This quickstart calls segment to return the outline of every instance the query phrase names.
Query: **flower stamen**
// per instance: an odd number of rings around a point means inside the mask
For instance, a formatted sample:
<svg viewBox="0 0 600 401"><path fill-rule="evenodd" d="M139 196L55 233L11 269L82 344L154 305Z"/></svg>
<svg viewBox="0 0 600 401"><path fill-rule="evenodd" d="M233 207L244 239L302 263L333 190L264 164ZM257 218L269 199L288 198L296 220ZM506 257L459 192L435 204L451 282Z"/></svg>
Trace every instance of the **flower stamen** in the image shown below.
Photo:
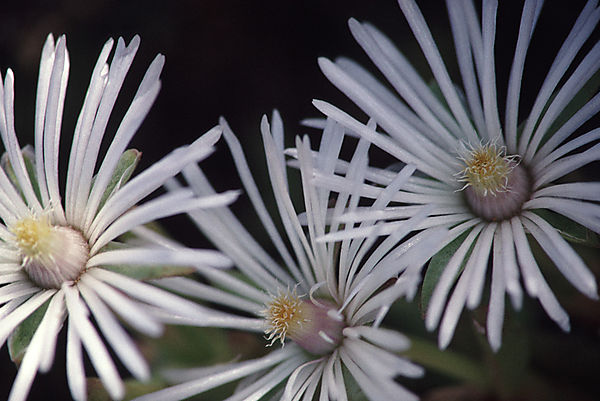
<svg viewBox="0 0 600 401"><path fill-rule="evenodd" d="M310 300L303 300L302 296L298 296L295 288L291 291L278 291L278 295L272 297L272 299L260 313L265 319L266 326L265 330L266 338L270 342L267 346L272 346L275 342L280 341L283 347L286 338L289 338L309 352L315 354L323 354L329 352L339 345L342 338L342 332L345 322L339 319L332 319L327 312L335 310L335 306L326 300L320 299L314 301Z"/></svg>
<svg viewBox="0 0 600 401"><path fill-rule="evenodd" d="M494 142L486 144L482 144L477 147L471 147L467 155L457 157L464 163L465 168L457 174L459 182L465 183L461 190L471 187L479 196L495 195L499 193L511 191L508 184L508 179L514 168L518 166L520 159L518 155L506 156L506 146L498 147Z"/></svg>
<svg viewBox="0 0 600 401"><path fill-rule="evenodd" d="M63 282L76 280L84 269L89 256L89 246L80 231L68 226L53 225L47 215L25 217L8 228L14 236L15 247L21 255L21 264L31 280L42 288L59 288Z"/></svg>
<svg viewBox="0 0 600 401"><path fill-rule="evenodd" d="M464 150L458 158L463 162L465 168L456 174L459 182L463 182L464 186L459 190L464 192L466 200L471 209L477 216L489 221L499 221L510 218L520 213L522 206L531 196L531 180L518 155L506 155L506 147L497 145L494 141L486 144L481 144L476 147L470 145L464 146Z"/></svg>

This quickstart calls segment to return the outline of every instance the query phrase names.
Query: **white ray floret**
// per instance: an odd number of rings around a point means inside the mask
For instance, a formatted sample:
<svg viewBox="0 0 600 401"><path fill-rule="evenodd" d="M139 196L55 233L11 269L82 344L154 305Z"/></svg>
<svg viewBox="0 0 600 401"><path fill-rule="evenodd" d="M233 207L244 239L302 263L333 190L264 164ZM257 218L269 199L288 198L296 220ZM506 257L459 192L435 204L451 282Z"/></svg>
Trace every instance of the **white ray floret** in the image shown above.
<svg viewBox="0 0 600 401"><path fill-rule="evenodd" d="M112 399L121 399L124 395L124 386L104 339L135 378L146 381L149 377L149 369L137 347L116 316L146 335L157 336L163 331L160 313L175 313L188 318L208 315L207 310L149 283L129 277L124 274L141 274L145 266L154 266L158 272L167 265L190 267L199 266L230 267L231 261L214 250L168 250L149 243L136 245L119 241L119 237L143 224L179 213L222 206L233 201L239 195L235 191L199 198L191 190L158 196L147 202L136 205L191 163L195 163L209 155L221 134L220 127L214 128L190 145L177 149L143 172L128 180L139 157L139 151L126 151L127 145L141 124L158 94L164 57L159 54L150 65L99 166L100 148L113 107L140 42L139 36L134 37L127 46L121 37L109 65L108 60L114 41L110 40L104 45L92 74L89 87L76 125L68 164L64 203L59 177L59 146L64 102L69 70L69 59L64 35L55 42L51 34L42 48L34 125L34 147L20 147L14 128L14 78L11 69L0 82L0 135L6 151L0 171L0 305L0 344L8 343L13 357L20 367L9 397L11 401L26 400L37 371L46 372L52 367L58 334L67 323L67 380L74 400L85 400L87 396L82 346ZM19 333L26 318L32 333ZM34 312L47 308L37 319ZM29 344L20 342L30 334Z"/></svg>
<svg viewBox="0 0 600 401"><path fill-rule="evenodd" d="M184 278L156 280L158 284L177 292L237 310L244 316L250 312L265 332L267 344L285 346L259 359L225 365L216 370L207 369L173 372L173 377L185 377L184 383L140 397L138 401L179 400L243 378L230 400L261 399L279 384L286 383L278 396L285 400L313 399L349 400L341 369L347 367L368 399L390 399L413 400L417 398L395 381L398 376L420 377L424 370L396 354L409 347L409 341L400 333L378 327L390 304L415 286L392 285L392 291L382 290L388 281L394 281L402 271L418 271L431 254L434 244L445 235L445 230L439 230L423 241L399 242L414 226L421 223L433 209L424 206L405 226L399 225L393 233L397 238L393 245L387 242L378 243L377 226L371 221L358 223L357 229L373 229L367 239L347 238L343 233L355 229L353 224L332 223L346 210L355 211L360 197L357 190L363 183L369 145L365 141L358 147L344 177L349 183L346 192L330 200L331 191L314 185L317 169L323 174L335 171L344 136L343 127L330 121L325 128L318 153L311 151L308 138L297 138L294 153L300 170L303 197L302 206L295 206L290 193L283 144L282 121L275 111L271 124L263 117L261 128L271 186L283 232L278 231L253 179L239 142L223 119L221 125L246 191L277 253L273 257L263 250L227 207L190 211L189 215L204 234L231 259L247 281L243 283L229 272L210 267L200 272L218 290L204 292L205 286ZM214 190L200 169L195 164L184 169L184 175L198 196L210 196ZM201 326L210 325L250 330L254 327L243 322L236 312L226 312L230 320L207 322L205 318L187 323ZM393 183L395 190L404 187L415 168L409 165ZM390 190L374 201L376 207L383 209L389 204L394 192ZM319 237L341 234L338 243L320 241ZM173 181L169 187L170 191L182 191ZM158 239L163 246L177 246ZM373 363L373 354L383 363ZM299 218L297 210L304 210Z"/></svg>
<svg viewBox="0 0 600 401"><path fill-rule="evenodd" d="M473 0L446 1L462 85L453 83L425 20L414 0L399 0L400 6L425 56L441 95L440 100L389 39L371 25L351 19L349 24L352 34L395 91L389 89L352 61L319 59L319 64L326 77L370 117L370 123L364 124L327 102L315 100L314 104L323 114L341 124L353 136L370 142L404 163L412 164L428 177L416 177L392 198L403 205L371 210L364 208L337 217L328 216L331 222L379 221L374 227L386 234L394 229L395 220L403 220L417 212L410 207L430 203L436 209L414 230L422 234L435 227L450 228L449 236L439 243L438 251L466 232L453 257L447 259L429 302L425 320L430 331L440 325L440 346L445 347L451 340L459 315L465 306L471 309L479 306L486 280L492 279L488 314L488 338L495 351L501 346L505 294L509 295L515 309L522 306L522 285L530 296L538 298L542 306L561 328L568 330L569 320L541 273L530 248L529 238L537 242L568 281L589 298L598 299L597 280L556 228L556 215L561 215L596 233L600 233L600 213L597 182L564 182L564 177L582 167L600 159L599 129L586 132L580 128L600 111L600 94L588 90L597 87L600 53L600 43L588 43L600 19L600 8L595 0L587 2L552 63L528 115L519 117L519 105L527 53L536 23L541 14L543 0L527 0L523 7L509 80L506 100L499 99L495 71L500 60L495 59L497 1L483 0L480 8ZM373 167L364 174L372 182L359 189L363 197L375 199L391 185L390 172ZM332 175L318 170L315 179L319 185L343 193L353 182L340 174L347 169L345 161L338 161ZM359 238L373 231L362 228L346 232L348 238ZM322 240L340 239L339 234L328 233ZM506 114L501 117L499 103L505 103Z"/></svg>

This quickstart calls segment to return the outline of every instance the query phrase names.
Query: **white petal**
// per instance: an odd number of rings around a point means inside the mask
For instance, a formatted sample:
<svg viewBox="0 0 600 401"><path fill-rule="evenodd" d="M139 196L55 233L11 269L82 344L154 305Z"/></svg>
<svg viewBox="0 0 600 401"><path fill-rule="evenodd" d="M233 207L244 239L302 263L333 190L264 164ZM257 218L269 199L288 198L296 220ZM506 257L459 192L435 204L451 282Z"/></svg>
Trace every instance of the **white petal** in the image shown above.
<svg viewBox="0 0 600 401"><path fill-rule="evenodd" d="M124 394L124 385L110 356L100 337L90 322L87 316L87 310L80 299L77 290L66 284L61 288L65 292L65 296L69 317L69 323L73 323L78 334L106 390L113 399L121 399Z"/></svg>
<svg viewBox="0 0 600 401"><path fill-rule="evenodd" d="M150 375L149 369L137 347L110 311L92 290L87 287L84 283L79 283L78 287L84 299L93 315L105 338L111 345L128 370L139 380L143 381L148 379Z"/></svg>
<svg viewBox="0 0 600 401"><path fill-rule="evenodd" d="M271 352L264 357L235 364L231 364L229 369L226 371L205 376L193 381L187 382L136 398L135 401L174 401L184 399L222 385L244 377L275 365L297 355L298 350L293 347L287 347L277 351Z"/></svg>

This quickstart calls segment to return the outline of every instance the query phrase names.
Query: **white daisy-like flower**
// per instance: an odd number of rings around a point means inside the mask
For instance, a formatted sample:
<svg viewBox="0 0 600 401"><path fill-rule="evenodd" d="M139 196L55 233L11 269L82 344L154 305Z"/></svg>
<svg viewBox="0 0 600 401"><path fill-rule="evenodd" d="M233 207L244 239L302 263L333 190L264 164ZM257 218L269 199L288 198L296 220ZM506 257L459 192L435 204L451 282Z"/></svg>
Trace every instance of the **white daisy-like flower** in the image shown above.
<svg viewBox="0 0 600 401"><path fill-rule="evenodd" d="M92 74L91 81L76 126L68 166L64 199L59 184L59 144L63 106L69 69L69 62L64 35L56 43L50 34L42 50L34 127L35 147L21 150L14 130L14 76L9 69L0 86L0 132L6 151L0 171L0 304L0 345L8 341L12 358L21 364L8 399L21 400L26 398L37 371L45 372L52 366L56 341L63 324L67 323L66 363L68 383L74 400L86 400L86 388L82 345L111 397L118 400L124 396L124 387L115 365L98 331L91 322L93 317L105 339L126 368L139 380L149 378L149 369L136 346L119 321L117 316L142 333L152 336L160 335L162 328L160 318L152 314L151 308L196 316L202 312L196 304L128 276L146 265L192 266L199 263L226 267L231 261L215 251L188 250L175 253L155 246L131 246L114 240L139 225L164 217L198 208L228 204L238 195L232 192L199 199L189 189L159 196L134 208L142 200L176 174L188 163L200 160L208 155L221 132L217 126L191 145L176 150L127 182L139 157L139 152L124 150L148 112L158 93L164 57L159 54L150 65L129 108L124 116L96 173L99 150L113 106L140 42L137 36L127 45L119 38L111 63L106 63L114 43L112 39L104 45Z"/></svg>
<svg viewBox="0 0 600 401"><path fill-rule="evenodd" d="M277 348L260 358L208 368L170 372L172 376L183 383L139 398L138 401L183 399L221 385L243 379L229 400L262 399L266 395L284 400L314 399L345 400L350 399L342 372L346 369L370 400L411 400L417 397L395 381L398 376L420 377L424 370L397 354L410 346L404 334L378 327L387 312L387 305L415 286L407 282L409 277L417 278L423 261L430 257L433 245L446 235L445 229L421 241L400 241L427 213L428 207L393 233L390 240L377 242L377 235L331 243L316 240L327 232L341 234L352 227L345 225L330 226L326 223L328 204L333 201L335 216L356 208L359 197L350 195L355 188L349 188L332 201L329 190L317 188L311 184L316 167L326 171L334 168L344 136L343 129L333 122L325 128L319 153L313 161L308 138L296 139L305 212L298 216L291 197L284 153L282 121L275 112L272 128L264 117L261 128L269 176L280 223L284 232L280 233L254 181L239 142L223 120L224 133L245 190L277 254L274 258L262 248L228 208L190 212L191 217L200 229L220 250L234 261L237 271L222 271L207 267L201 272L211 285L184 278L160 279L161 284L172 290L237 311L243 316L255 316L243 324L225 326L245 330L264 331L266 345ZM367 164L368 143L362 142L349 166L347 178L357 187L361 185ZM215 191L196 165L187 167L183 172L189 184L199 196L211 196ZM393 187L375 201L377 207L385 208L394 192L400 188L415 168L408 168L396 178ZM202 326L207 324L200 318L186 322ZM373 227L374 222L363 222L360 227ZM394 280L404 271L403 280ZM223 315L238 316L235 311ZM182 323L187 319L173 319Z"/></svg>
<svg viewBox="0 0 600 401"><path fill-rule="evenodd" d="M315 100L317 108L363 139L369 141L404 163L414 164L425 175L411 178L408 186L394 198L403 205L383 212L364 212L346 216L342 221L351 222L367 218L402 219L412 214L411 205L432 204L437 207L418 229L418 238L434 227L449 227L450 233L437 249L448 245L449 257L442 264L443 271L430 299L426 313L426 325L431 331L439 325L439 345L443 348L449 344L459 317L465 306L471 310L479 305L484 291L488 264L491 260L491 288L487 318L487 336L493 349L500 348L504 315L505 294L509 295L514 307L518 310L522 303L522 283L530 296L538 299L549 316L566 332L570 327L569 319L541 273L528 241L535 240L572 285L591 299L598 299L596 279L579 256L560 234L555 222L561 218L600 233L600 182L563 182L563 177L600 157L600 130L578 131L600 109L600 95L595 87L600 63L600 43L593 44L588 52L581 51L600 18L600 10L595 0L587 3L564 42L546 76L529 114L519 123L519 97L526 55L543 1L529 0L524 4L508 88L503 123L498 110L494 53L497 1L483 1L480 18L473 1L446 1L463 88L452 81L424 18L413 0L400 0L399 4L425 56L435 80L434 85L428 85L387 37L371 25L349 20L352 34L397 93L391 91L354 62L344 59L333 62L322 58L319 63L327 78L361 108L385 133L362 124L334 106ZM379 193L393 178L394 173L373 168L367 175L376 185L364 191L366 196ZM344 188L347 184L335 177L327 181L331 188Z"/></svg>

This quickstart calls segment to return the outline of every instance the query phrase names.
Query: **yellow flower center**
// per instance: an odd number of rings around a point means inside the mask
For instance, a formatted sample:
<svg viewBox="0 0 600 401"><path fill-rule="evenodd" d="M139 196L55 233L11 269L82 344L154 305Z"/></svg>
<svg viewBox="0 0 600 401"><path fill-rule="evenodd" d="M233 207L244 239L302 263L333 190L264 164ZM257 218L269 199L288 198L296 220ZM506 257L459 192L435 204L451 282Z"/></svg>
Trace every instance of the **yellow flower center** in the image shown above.
<svg viewBox="0 0 600 401"><path fill-rule="evenodd" d="M508 184L509 177L514 168L519 164L519 157L515 155L507 156L505 147L499 147L493 143L489 143L469 149L465 156L458 157L463 161L465 168L457 174L459 182L465 183L462 189L470 187L480 196L495 195L499 193L510 191Z"/></svg>
<svg viewBox="0 0 600 401"><path fill-rule="evenodd" d="M59 288L63 282L76 280L85 268L89 255L89 247L81 232L71 227L53 225L47 215L23 218L12 225L9 229L14 235L14 243L21 256L21 262L30 279L37 285L43 288Z"/></svg>
<svg viewBox="0 0 600 401"><path fill-rule="evenodd" d="M53 228L45 215L38 219L31 217L24 218L13 225L11 229L16 238L16 242L18 247L25 258L35 258L41 255L48 253L52 246Z"/></svg>
<svg viewBox="0 0 600 401"><path fill-rule="evenodd" d="M265 332L270 346L279 340L283 347L287 336L299 346L310 353L318 355L326 354L336 348L342 340L342 331L345 326L343 318L335 313L336 307L328 301L315 299L303 300L294 290L283 292L279 291L266 306L265 310L261 311L261 315L264 316L266 325Z"/></svg>
<svg viewBox="0 0 600 401"><path fill-rule="evenodd" d="M261 313L265 318L267 325L265 332L270 343L269 345L273 345L278 339L283 345L287 335L296 333L307 320L303 306L303 302L297 294L295 288L292 292L288 291L278 293Z"/></svg>

